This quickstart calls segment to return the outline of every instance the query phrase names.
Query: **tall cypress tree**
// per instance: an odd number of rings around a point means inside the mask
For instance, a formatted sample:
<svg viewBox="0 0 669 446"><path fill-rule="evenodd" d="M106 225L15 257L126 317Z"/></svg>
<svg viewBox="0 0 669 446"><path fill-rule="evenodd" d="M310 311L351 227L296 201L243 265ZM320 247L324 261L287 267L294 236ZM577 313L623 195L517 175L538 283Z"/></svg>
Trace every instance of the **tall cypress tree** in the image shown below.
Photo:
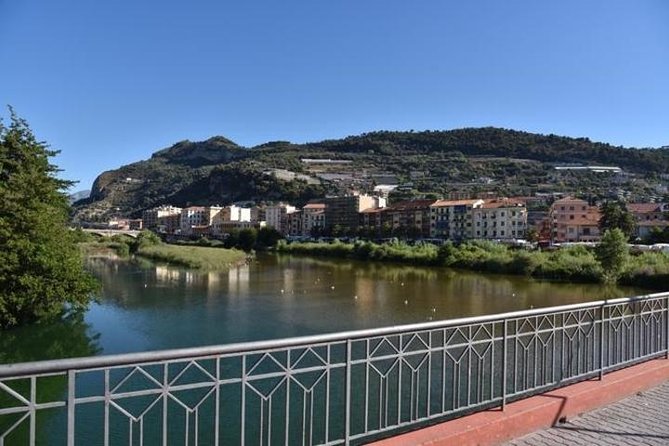
<svg viewBox="0 0 669 446"><path fill-rule="evenodd" d="M58 168L49 161L59 152L49 149L45 143L37 141L25 120L21 119L11 110L11 121L7 127L0 120L0 329L59 315L63 312L85 308L91 299L97 282L84 270L80 253L76 244L73 232L68 229L69 204L65 191L73 183L57 178Z"/></svg>

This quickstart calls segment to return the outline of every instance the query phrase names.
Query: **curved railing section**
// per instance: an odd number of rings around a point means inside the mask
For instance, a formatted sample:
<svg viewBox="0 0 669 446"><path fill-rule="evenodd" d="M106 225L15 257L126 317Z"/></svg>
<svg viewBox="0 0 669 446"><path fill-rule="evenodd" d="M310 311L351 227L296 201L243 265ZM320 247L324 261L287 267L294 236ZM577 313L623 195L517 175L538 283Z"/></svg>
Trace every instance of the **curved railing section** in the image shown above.
<svg viewBox="0 0 669 446"><path fill-rule="evenodd" d="M217 444L266 445L283 444L296 445L360 443L485 408L503 406L506 402L669 353L669 293L643 296L429 323L253 343L119 355L0 365L0 446L18 444L114 445L204 445Z"/></svg>

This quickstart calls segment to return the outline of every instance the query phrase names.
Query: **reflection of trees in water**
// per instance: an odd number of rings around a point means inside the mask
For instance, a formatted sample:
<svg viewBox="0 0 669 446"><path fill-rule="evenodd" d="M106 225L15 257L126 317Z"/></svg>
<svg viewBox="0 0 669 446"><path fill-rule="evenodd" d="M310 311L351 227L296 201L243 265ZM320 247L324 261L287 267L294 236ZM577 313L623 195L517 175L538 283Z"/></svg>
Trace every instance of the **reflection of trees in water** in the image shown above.
<svg viewBox="0 0 669 446"><path fill-rule="evenodd" d="M389 263L369 262L356 261L352 260L326 259L302 256L292 257L294 256L279 253L276 257L276 265L284 267L293 264L321 267L330 269L336 272L348 273L352 272L358 275L372 275L380 279L391 280L395 280L407 278L421 280L436 279L442 268L415 267L408 265L401 265Z"/></svg>
<svg viewBox="0 0 669 446"><path fill-rule="evenodd" d="M280 254L275 257L276 265L284 267L289 266L308 265L357 276L369 276L373 278L391 281L438 281L442 295L467 296L477 295L491 298L514 297L527 303L528 308L531 304L555 305L596 300L610 299L640 294L640 290L627 287L603 286L599 284L573 283L538 279L522 276L501 275L439 267L425 267L376 262L364 262L352 260L330 259ZM550 296L550 302L542 303L546 296Z"/></svg>
<svg viewBox="0 0 669 446"><path fill-rule="evenodd" d="M61 358L90 356L98 354L101 350L99 344L99 334L91 333L90 327L84 320L82 314L75 314L58 321L48 322L26 326L3 332L0 338L0 363L2 364ZM67 383L65 375L37 378L37 390L36 394L38 402L63 401L67 396ZM54 433L50 426L61 425L65 410L53 409L39 414L37 418L38 423L37 436L38 444L52 444ZM5 445L20 444L27 444L29 421L25 420L6 440ZM30 378L26 378L4 382L11 388L29 400L30 396ZM0 417L0 435L7 431L23 414ZM0 392L0 408L21 406L19 402L5 392Z"/></svg>
<svg viewBox="0 0 669 446"><path fill-rule="evenodd" d="M78 313L66 317L60 320L20 327L12 330L4 331L0 337L0 363L11 363L94 355L100 352L99 341L99 334L91 333L90 326L84 320L83 315Z"/></svg>

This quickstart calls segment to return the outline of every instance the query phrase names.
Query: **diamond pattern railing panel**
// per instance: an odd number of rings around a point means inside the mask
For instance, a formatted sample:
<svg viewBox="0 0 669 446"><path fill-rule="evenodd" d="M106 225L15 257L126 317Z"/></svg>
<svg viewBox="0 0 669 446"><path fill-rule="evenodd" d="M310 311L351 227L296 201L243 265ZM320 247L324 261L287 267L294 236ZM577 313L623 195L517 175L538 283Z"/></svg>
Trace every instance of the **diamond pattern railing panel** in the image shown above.
<svg viewBox="0 0 669 446"><path fill-rule="evenodd" d="M503 406L506 402L669 353L669 293L642 297L366 331L198 349L8 365L0 365L0 446L29 444L98 445L299 445L359 443L485 408Z"/></svg>

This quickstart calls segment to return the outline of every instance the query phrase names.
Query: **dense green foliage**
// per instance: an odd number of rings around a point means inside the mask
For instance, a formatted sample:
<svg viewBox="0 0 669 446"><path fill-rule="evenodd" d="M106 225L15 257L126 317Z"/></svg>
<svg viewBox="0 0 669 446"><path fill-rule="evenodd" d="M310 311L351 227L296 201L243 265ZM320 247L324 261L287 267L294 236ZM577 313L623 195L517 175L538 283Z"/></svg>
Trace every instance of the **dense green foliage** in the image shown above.
<svg viewBox="0 0 669 446"><path fill-rule="evenodd" d="M275 247L279 240L284 238L276 229L268 227L264 227L259 229L251 228L239 230L235 229L231 231L224 240L210 239L203 237L193 240L182 240L174 241L174 243L182 245L194 245L208 247L223 247L229 249L238 249L249 252L254 250L263 251Z"/></svg>
<svg viewBox="0 0 669 446"><path fill-rule="evenodd" d="M409 245L402 242L383 244L368 242L345 243L337 241L331 244L321 243L287 243L282 241L277 246L277 252L354 259L407 263L415 265L442 266L492 273L523 275L545 279L578 282L613 282L618 278L620 283L650 288L666 289L669 276L669 256L661 253L645 253L630 258L624 245L625 252L605 261L605 266L594 251L580 245L553 251L531 251L512 249L504 245L486 241L470 241L457 246L451 243L438 247L430 244ZM620 238L620 231L610 231L615 239L616 244ZM616 275L610 275L611 268L615 268ZM614 249L620 246L612 243Z"/></svg>
<svg viewBox="0 0 669 446"><path fill-rule="evenodd" d="M496 128L472 128L448 131L402 132L377 132L308 144L293 144L283 141L270 142L247 150L220 136L201 142L184 141L154 154L152 158L101 174L95 182L90 199L77 203L77 216L83 219L103 218L118 207L124 214L138 216L143 209L166 203L182 206L193 204L223 204L247 200L260 202L284 200L299 205L328 193L341 193L351 185L365 191L389 177L407 185L392 198L439 197L453 191L474 193L492 191L508 196L555 191L606 197L611 193L611 173L556 171L553 163L601 164L618 166L630 172L643 173L644 177L618 179L618 187L631 191L636 200L654 194L658 175L669 170L669 149L628 149L590 141L586 138L570 138L551 135L541 135ZM311 167L302 162L302 158L321 158L351 161L345 165ZM331 180L321 175L330 173L350 175L352 183ZM290 173L287 177L276 174L276 170Z"/></svg>
<svg viewBox="0 0 669 446"><path fill-rule="evenodd" d="M628 262L629 256L629 250L627 244L627 235L621 229L615 228L606 230L603 235L601 241L597 246L595 250L596 256L604 271L603 276L605 281L616 283Z"/></svg>
<svg viewBox="0 0 669 446"><path fill-rule="evenodd" d="M627 210L624 204L616 201L607 201L600 207L602 215L599 222L599 226L602 232L612 229L618 229L628 238L634 233L636 224L632 213Z"/></svg>
<svg viewBox="0 0 669 446"><path fill-rule="evenodd" d="M36 140L26 122L12 113L10 126L6 127L0 122L0 329L59 315L66 309L83 309L89 302L96 287L94 279L84 271L80 254L75 242L78 235L67 228L69 208L68 199L64 191L72 183L56 178L57 168L48 161L56 152Z"/></svg>

